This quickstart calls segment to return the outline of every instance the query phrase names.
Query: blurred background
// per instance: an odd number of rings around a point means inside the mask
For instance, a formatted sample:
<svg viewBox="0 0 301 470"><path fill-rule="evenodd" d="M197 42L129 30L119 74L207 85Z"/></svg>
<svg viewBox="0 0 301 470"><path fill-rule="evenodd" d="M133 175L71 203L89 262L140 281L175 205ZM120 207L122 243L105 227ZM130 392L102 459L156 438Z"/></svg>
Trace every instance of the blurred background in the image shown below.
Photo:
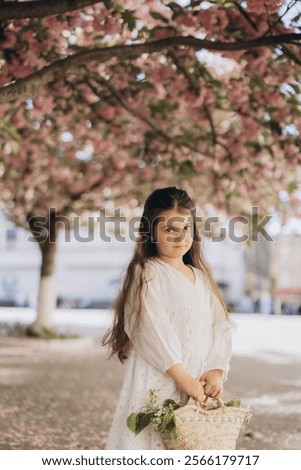
<svg viewBox="0 0 301 470"><path fill-rule="evenodd" d="M243 235L241 224L237 224L231 237L230 220L225 213L215 212L219 220L215 222L211 233L204 234L202 248L231 311L237 313L301 315L301 189L290 196L283 191L281 195L286 204L287 210L282 213L278 212L272 213L265 227L268 237L261 234L252 243L249 236L245 241L238 241ZM111 221L102 221L99 213L84 213L79 219L75 229L65 226L59 232L57 260L55 272L57 295L57 308L70 309L108 309L116 293L127 265L132 255L135 243L129 220L141 216L142 209L138 207L134 209L119 208L124 217L124 221L118 225L111 207L109 211ZM1 210L0 215L1 220L0 237L0 307L37 308L41 255L37 244L30 236L30 232L18 227L6 217L6 210ZM225 237L220 236L224 227ZM11 313L12 319L14 314L12 308Z"/></svg>

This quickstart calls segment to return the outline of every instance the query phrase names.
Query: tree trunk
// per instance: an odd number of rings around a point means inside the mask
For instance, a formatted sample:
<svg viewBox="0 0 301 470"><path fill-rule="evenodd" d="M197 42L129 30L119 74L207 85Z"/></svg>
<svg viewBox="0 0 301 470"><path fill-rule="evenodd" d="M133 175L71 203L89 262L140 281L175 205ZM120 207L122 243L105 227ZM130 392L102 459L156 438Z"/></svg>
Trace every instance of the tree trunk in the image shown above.
<svg viewBox="0 0 301 470"><path fill-rule="evenodd" d="M38 297L37 316L33 326L33 331L41 331L41 329L46 328L51 329L53 326L52 314L56 307L57 295L55 283L54 266L55 268L56 241L44 245L43 248L41 246L42 259L40 279L39 292Z"/></svg>
<svg viewBox="0 0 301 470"><path fill-rule="evenodd" d="M33 332L39 334L44 328L51 329L53 328L53 312L56 307L57 296L55 278L55 260L57 241L57 233L55 221L55 215L50 214L49 218L47 218L47 223L44 219L44 225L48 224L47 229L43 228L39 224L39 234L37 234L37 222L38 218L34 218L33 222L29 223L29 226L38 244L41 251L41 264L39 289L37 311L37 316L31 328ZM47 237L44 236L47 231Z"/></svg>

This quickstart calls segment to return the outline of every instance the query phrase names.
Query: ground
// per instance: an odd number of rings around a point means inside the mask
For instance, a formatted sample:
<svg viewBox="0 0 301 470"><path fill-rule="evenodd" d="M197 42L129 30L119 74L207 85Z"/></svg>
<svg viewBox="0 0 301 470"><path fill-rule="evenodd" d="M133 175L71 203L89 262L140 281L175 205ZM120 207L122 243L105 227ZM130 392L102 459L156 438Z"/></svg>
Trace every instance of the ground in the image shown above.
<svg viewBox="0 0 301 470"><path fill-rule="evenodd" d="M122 381L123 367L114 360L107 360L99 338L85 337L75 340L57 340L45 341L1 336L0 341L0 379L1 393L0 416L0 449L103 449ZM253 414L252 420L242 431L237 445L237 449L301 449L300 379L301 373L301 361L288 358L273 364L271 361L248 356L234 355L228 380L225 387L225 397L238 396L250 407Z"/></svg>

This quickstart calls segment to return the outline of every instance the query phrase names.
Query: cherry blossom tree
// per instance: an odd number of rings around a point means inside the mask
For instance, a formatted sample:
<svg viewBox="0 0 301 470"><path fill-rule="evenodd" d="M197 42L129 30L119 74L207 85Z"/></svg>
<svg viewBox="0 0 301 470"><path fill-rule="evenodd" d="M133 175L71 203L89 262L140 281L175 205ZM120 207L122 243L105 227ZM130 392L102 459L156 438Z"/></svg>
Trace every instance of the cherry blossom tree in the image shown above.
<svg viewBox="0 0 301 470"><path fill-rule="evenodd" d="M300 7L297 1L265 0L204 1L126 0L121 1L65 0L47 2L37 1L2 1L0 11L0 150L1 197L12 220L30 230L41 248L42 264L37 327L51 325L50 314L54 304L53 269L59 217L105 206L107 199L138 204L151 188L177 183L188 190L200 205L210 201L230 215L248 215L252 205L259 205L263 212L277 205L279 190L293 191L299 183L301 111L300 106Z"/></svg>

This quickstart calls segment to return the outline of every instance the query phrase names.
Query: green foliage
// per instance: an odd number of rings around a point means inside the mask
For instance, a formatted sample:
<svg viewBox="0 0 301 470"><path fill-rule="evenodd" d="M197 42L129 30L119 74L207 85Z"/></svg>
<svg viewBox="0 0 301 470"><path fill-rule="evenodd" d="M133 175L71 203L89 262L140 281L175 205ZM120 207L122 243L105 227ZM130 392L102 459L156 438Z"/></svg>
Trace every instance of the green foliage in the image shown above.
<svg viewBox="0 0 301 470"><path fill-rule="evenodd" d="M257 88L262 89L266 89L267 87L266 83L263 76L259 75L255 75L250 78L250 87L252 91Z"/></svg>
<svg viewBox="0 0 301 470"><path fill-rule="evenodd" d="M174 162L174 170L176 171L183 176L187 177L192 176L196 174L195 168L192 161L190 160L186 160L182 162Z"/></svg>
<svg viewBox="0 0 301 470"><path fill-rule="evenodd" d="M21 137L20 136L18 132L14 126L8 122L3 120L2 122L0 119L0 131L2 131L12 137L13 140L18 141L19 141Z"/></svg>
<svg viewBox="0 0 301 470"><path fill-rule="evenodd" d="M78 335L73 335L61 334L57 332L53 329L43 327L43 328L36 329L31 325L25 325L18 322L12 325L9 325L5 323L0 323L0 334L6 336L11 336L21 338L34 338L47 340L58 339L71 339L78 338Z"/></svg>
<svg viewBox="0 0 301 470"><path fill-rule="evenodd" d="M133 413L127 417L127 425L129 429L137 435L139 433L146 427L150 424L152 416L152 413L148 412L139 412Z"/></svg>
<svg viewBox="0 0 301 470"><path fill-rule="evenodd" d="M32 326L29 326L24 329L24 336L30 337L34 337L36 338L49 340L54 339L60 339L75 338L76 336L74 335L70 336L62 334L57 333L54 329L45 327L40 327L42 328L37 329Z"/></svg>
<svg viewBox="0 0 301 470"><path fill-rule="evenodd" d="M287 189L288 193L292 193L298 189L298 184L294 181L293 181L289 183L287 187Z"/></svg>
<svg viewBox="0 0 301 470"><path fill-rule="evenodd" d="M136 435L144 429L152 422L155 432L166 433L170 439L177 439L177 434L174 411L184 405L182 403L178 403L171 399L166 399L161 406L157 404L157 390L151 389L149 392L149 405L136 412L130 414L127 419L127 427Z"/></svg>
<svg viewBox="0 0 301 470"><path fill-rule="evenodd" d="M278 122L274 120L270 120L268 123L269 126L272 131L273 132L274 132L279 135L282 135L282 129Z"/></svg>
<svg viewBox="0 0 301 470"><path fill-rule="evenodd" d="M169 22L167 18L166 18L158 12L151 12L151 15L154 19L162 21L162 22L167 23Z"/></svg>
<svg viewBox="0 0 301 470"><path fill-rule="evenodd" d="M156 117L157 114L161 114L161 116L168 118L168 114L178 109L179 106L178 103L173 102L175 103L170 102L167 100L161 99L163 100L154 101L150 103L150 107L153 117Z"/></svg>
<svg viewBox="0 0 301 470"><path fill-rule="evenodd" d="M165 399L161 405L158 405L158 391L152 388L149 392L149 405L142 408L136 412L130 414L127 419L127 426L136 436L152 422L154 431L167 435L169 439L174 440L178 437L175 418L174 411L185 405L180 402L176 402L172 399ZM225 407L241 407L241 400L235 397L225 403ZM207 405L206 403L206 409L215 409L220 407L219 402L213 400Z"/></svg>
<svg viewBox="0 0 301 470"><path fill-rule="evenodd" d="M241 400L239 398L235 397L231 399L225 403L225 406L230 407L240 407L241 405Z"/></svg>
<svg viewBox="0 0 301 470"><path fill-rule="evenodd" d="M155 183L166 184L173 178L186 185L189 178L194 178L194 197L200 205L211 202L231 213L236 212L244 216L250 205L260 204L264 210L278 202L277 193L286 189L292 178L298 179L297 169L300 162L300 72L298 51L300 14L291 1L284 16L275 2L251 2L231 0L190 0L186 2L155 0L128 3L105 0L97 5L48 17L45 8L45 17L4 21L1 34L1 91L0 147L4 166L0 164L1 184L1 197L19 225L24 226L25 212L47 212L50 203L64 208L64 213L92 209L105 202L102 192L103 187L112 187L111 199L127 204L129 197L143 203L139 186L148 178L150 190ZM87 160L83 170L76 161L82 157ZM116 184L116 172L127 187ZM229 44L240 43L238 50L230 50ZM262 41L260 47L254 47L254 39ZM278 35L279 41L270 42L270 37ZM211 46L213 42L220 44L215 51ZM45 184L54 191L44 191ZM246 170L240 162L246 160ZM99 174L99 186L94 182ZM286 37L294 31L296 36Z"/></svg>
<svg viewBox="0 0 301 470"><path fill-rule="evenodd" d="M121 15L123 20L127 25L130 31L132 32L136 25L136 19L134 15L134 11L132 10L127 9L123 11L122 15Z"/></svg>

